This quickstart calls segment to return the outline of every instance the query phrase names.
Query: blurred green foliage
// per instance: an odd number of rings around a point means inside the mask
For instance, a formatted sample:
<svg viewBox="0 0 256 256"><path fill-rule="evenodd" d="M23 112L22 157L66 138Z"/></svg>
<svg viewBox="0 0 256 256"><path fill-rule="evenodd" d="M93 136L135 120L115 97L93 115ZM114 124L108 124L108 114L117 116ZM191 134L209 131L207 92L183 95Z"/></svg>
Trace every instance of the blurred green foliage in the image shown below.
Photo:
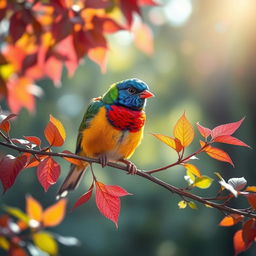
<svg viewBox="0 0 256 256"><path fill-rule="evenodd" d="M177 19L182 18L180 23L167 17L173 15L167 7L169 2L179 2L179 0L164 1L163 6L147 9L144 14L147 23L152 24L155 40L155 53L149 57L135 49L128 34L121 32L111 37L108 67L107 74L101 74L98 67L86 59L72 78L68 78L64 70L62 88L55 88L49 80L38 82L44 91L44 96L37 100L37 112L31 115L24 109L13 124L12 135L17 138L26 135L35 135L43 138L43 130L51 114L61 120L66 129L67 139L63 149L74 151L78 127L90 99L103 94L111 83L128 78L137 77L148 83L156 97L149 101L146 108L147 118L144 140L131 159L142 169L153 169L175 161L176 153L150 135L151 131L171 136L174 125L185 109L188 118L194 125L198 120L202 125L212 128L219 124L237 121L246 115L246 119L236 136L255 148L256 135L255 131L256 115L256 53L255 49L256 35L255 29L256 19L255 12L256 4L255 0L237 0L209 1L205 0L181 1L181 11L176 11ZM87 255L104 256L121 255L173 256L206 255L233 255L232 238L235 228L223 228L217 226L223 215L215 210L198 205L198 210L187 209L183 210L178 209L177 203L181 200L178 196L170 193L152 183L135 176L127 176L122 172L109 168L101 169L97 164L94 168L99 180L107 184L118 184L134 195L122 199L122 207L118 231L113 224L100 215L93 200L73 212L69 211L63 223L55 229L59 234L78 237L82 243L81 247L61 248L60 255L82 256ZM205 155L200 155L200 161L195 162L202 173L213 178L215 170L221 172L224 178L244 176L248 181L248 185L256 185L255 166L255 151L237 147L220 145L233 157L236 169L225 163L218 162ZM60 181L45 194L36 177L35 169L23 170L11 189L0 198L1 203L24 208L25 196L29 192L46 207L55 201L55 195ZM176 167L157 175L168 182L177 186L185 186L184 176L185 172L181 167ZM70 210L76 198L87 190L91 178L88 171L80 188L69 196L69 204ZM62 180L67 173L69 164L62 160ZM189 150L193 151L199 147L199 133ZM216 183L205 193L213 195L217 187ZM249 251L241 255L255 255L255 244ZM234 202L237 207L243 207L244 201Z"/></svg>

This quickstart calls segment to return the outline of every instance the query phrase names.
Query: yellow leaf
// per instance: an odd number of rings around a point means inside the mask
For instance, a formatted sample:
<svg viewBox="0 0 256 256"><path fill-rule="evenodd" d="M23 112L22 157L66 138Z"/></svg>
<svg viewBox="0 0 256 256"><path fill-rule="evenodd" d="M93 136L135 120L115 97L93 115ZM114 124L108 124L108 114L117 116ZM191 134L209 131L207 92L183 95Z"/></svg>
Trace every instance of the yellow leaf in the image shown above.
<svg viewBox="0 0 256 256"><path fill-rule="evenodd" d="M37 220L35 221L41 222L42 220L43 210L41 204L31 196L30 195L26 197L26 211L30 219Z"/></svg>
<svg viewBox="0 0 256 256"><path fill-rule="evenodd" d="M49 227L58 225L63 219L65 215L66 207L66 199L61 199L55 204L49 207L44 211L43 216L43 224L45 227Z"/></svg>
<svg viewBox="0 0 256 256"><path fill-rule="evenodd" d="M190 179L192 181L192 185L195 181L195 177L191 172L187 170L186 175L187 173L187 175Z"/></svg>
<svg viewBox="0 0 256 256"><path fill-rule="evenodd" d="M182 149L183 148L180 142L176 139L169 136L167 136L160 134L151 134L154 136L158 139L164 143L178 152L180 152Z"/></svg>
<svg viewBox="0 0 256 256"><path fill-rule="evenodd" d="M185 112L177 122L174 128L174 134L175 138L179 139L180 142L183 147L186 147L190 145L194 138L194 131L193 127L189 121L186 119Z"/></svg>
<svg viewBox="0 0 256 256"><path fill-rule="evenodd" d="M54 239L50 233L44 232L39 232L34 234L33 235L33 241L36 246L43 251L51 255L57 255L58 253L58 247L57 243Z"/></svg>
<svg viewBox="0 0 256 256"><path fill-rule="evenodd" d="M194 165L189 163L185 163L183 166L187 169L187 171L191 172L193 174L198 177L201 177L201 174L198 168Z"/></svg>
<svg viewBox="0 0 256 256"><path fill-rule="evenodd" d="M202 189L206 189L210 187L213 181L213 179L207 176L200 176L202 177L198 177L195 179L194 186L195 186Z"/></svg>
<svg viewBox="0 0 256 256"><path fill-rule="evenodd" d="M197 204L196 206L195 202L191 201L189 202L188 203L189 207L192 209L197 209Z"/></svg>
<svg viewBox="0 0 256 256"><path fill-rule="evenodd" d="M0 236L0 247L5 250L8 251L10 246L9 242L8 241L4 236Z"/></svg>
<svg viewBox="0 0 256 256"><path fill-rule="evenodd" d="M182 200L178 203L178 207L181 209L182 209L186 208L187 204L187 202L183 200Z"/></svg>
<svg viewBox="0 0 256 256"><path fill-rule="evenodd" d="M23 222L27 223L29 222L29 218L28 215L27 215L22 211L19 209L18 208L5 206L4 209L6 212L20 220L25 221Z"/></svg>

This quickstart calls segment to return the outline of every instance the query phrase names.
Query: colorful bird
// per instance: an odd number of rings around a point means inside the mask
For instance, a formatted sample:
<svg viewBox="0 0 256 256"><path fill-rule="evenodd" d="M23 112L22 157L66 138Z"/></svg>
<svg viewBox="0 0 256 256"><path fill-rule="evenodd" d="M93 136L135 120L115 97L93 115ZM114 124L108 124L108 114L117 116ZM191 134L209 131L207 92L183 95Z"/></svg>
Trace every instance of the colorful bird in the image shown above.
<svg viewBox="0 0 256 256"><path fill-rule="evenodd" d="M94 158L98 158L103 168L110 161L120 161L127 164L129 173L133 174L137 171L135 165L128 160L132 155L142 140L144 125L146 118L145 112L143 110L146 103L146 99L155 96L149 90L148 85L139 79L129 79L112 84L109 89L102 97L94 98L89 105L81 123L77 140L76 153L78 155ZM58 191L58 197L62 197L67 195L68 191L73 190L78 186L89 163L85 162L83 166L71 165L69 173Z"/></svg>

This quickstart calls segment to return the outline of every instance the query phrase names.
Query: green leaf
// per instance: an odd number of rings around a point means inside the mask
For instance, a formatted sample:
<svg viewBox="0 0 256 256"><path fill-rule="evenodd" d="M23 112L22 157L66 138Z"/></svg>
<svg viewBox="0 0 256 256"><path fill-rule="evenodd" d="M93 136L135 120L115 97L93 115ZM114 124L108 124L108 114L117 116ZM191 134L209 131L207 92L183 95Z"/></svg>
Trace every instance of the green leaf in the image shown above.
<svg viewBox="0 0 256 256"><path fill-rule="evenodd" d="M178 203L178 207L181 209L185 209L187 205L187 202L183 200L182 200Z"/></svg>
<svg viewBox="0 0 256 256"><path fill-rule="evenodd" d="M43 251L53 256L58 254L58 246L57 242L56 242L51 234L47 232L38 232L33 235L33 241L36 246Z"/></svg>
<svg viewBox="0 0 256 256"><path fill-rule="evenodd" d="M213 181L213 179L207 176L202 176L200 177L196 177L195 181L193 185L196 187L203 189L206 189L210 187Z"/></svg>

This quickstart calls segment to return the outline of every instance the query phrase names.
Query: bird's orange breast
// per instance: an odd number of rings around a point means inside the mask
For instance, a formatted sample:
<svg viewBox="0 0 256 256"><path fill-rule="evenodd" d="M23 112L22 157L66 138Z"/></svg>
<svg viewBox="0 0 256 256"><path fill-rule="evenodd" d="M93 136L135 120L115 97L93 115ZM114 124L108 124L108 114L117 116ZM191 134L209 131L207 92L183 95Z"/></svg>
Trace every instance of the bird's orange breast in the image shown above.
<svg viewBox="0 0 256 256"><path fill-rule="evenodd" d="M105 107L101 107L99 111L96 115L90 122L89 127L82 131L82 137L81 146L82 150L81 154L90 157L96 157L102 154L106 154L109 160L118 160L122 158L129 158L134 152L137 147L140 143L143 135L143 126L139 131L135 132L123 131L115 128L111 125L107 119L106 115L106 111Z"/></svg>

